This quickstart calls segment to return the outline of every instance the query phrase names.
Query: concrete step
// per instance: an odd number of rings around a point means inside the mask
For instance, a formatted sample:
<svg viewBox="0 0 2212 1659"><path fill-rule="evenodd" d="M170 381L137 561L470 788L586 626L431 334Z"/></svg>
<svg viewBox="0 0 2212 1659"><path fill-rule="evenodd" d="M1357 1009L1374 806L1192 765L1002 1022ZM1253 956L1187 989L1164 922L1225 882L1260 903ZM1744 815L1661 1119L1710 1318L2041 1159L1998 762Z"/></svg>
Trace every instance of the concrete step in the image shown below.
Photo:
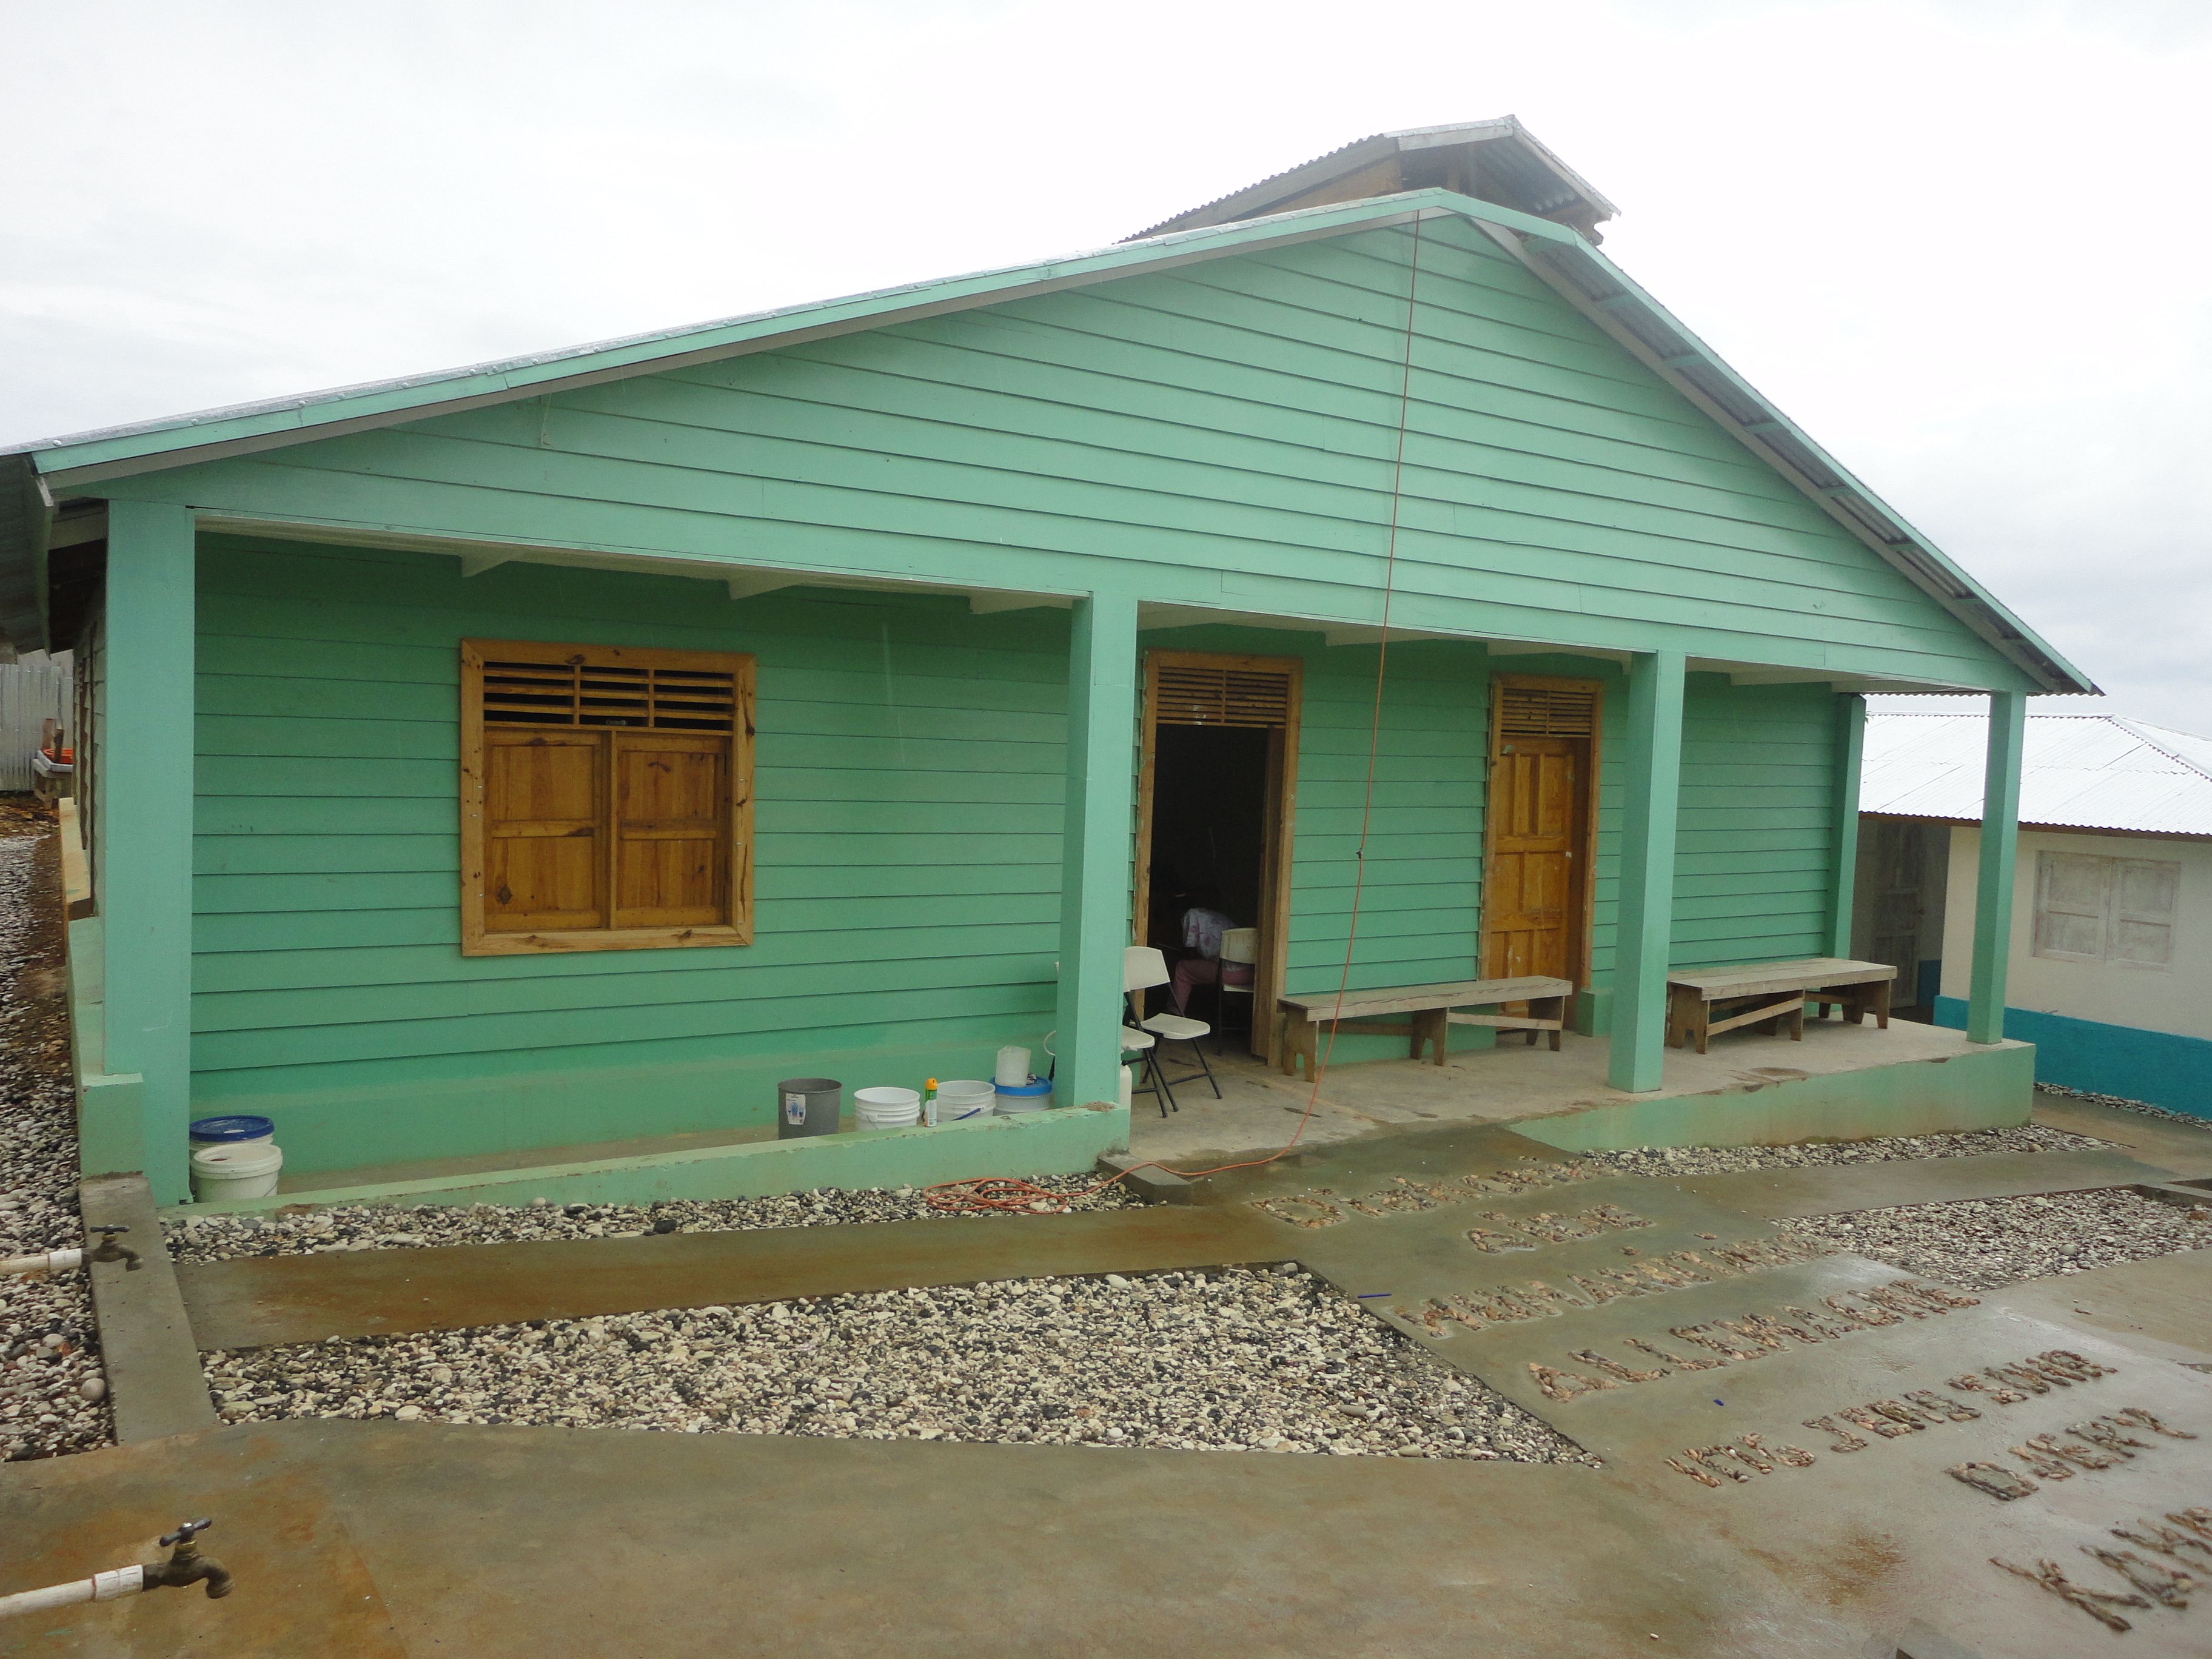
<svg viewBox="0 0 2212 1659"><path fill-rule="evenodd" d="M1734 1172L1682 1178L1674 1183L1711 1201L1770 1218L1837 1213L1865 1209L2094 1189L2162 1182L2167 1172L2121 1152L2008 1153Z"/></svg>

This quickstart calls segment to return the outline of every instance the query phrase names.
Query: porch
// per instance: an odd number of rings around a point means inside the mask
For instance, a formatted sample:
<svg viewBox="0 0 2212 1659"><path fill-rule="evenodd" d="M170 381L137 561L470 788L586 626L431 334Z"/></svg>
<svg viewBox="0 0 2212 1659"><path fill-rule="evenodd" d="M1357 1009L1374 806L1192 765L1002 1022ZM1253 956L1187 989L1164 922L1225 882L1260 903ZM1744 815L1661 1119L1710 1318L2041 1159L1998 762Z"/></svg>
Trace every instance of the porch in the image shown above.
<svg viewBox="0 0 2212 1659"><path fill-rule="evenodd" d="M1717 1040L1708 1054L1668 1049L1659 1089L1632 1095L1609 1086L1610 1039L1567 1033L1559 1054L1513 1042L1453 1054L1443 1066L1406 1060L1350 1060L1326 1069L1318 1091L1231 1045L1206 1048L1222 1098L1195 1077L1175 1086L1179 1109L1164 1118L1149 1096L1138 1097L1127 1128L1131 1155L1190 1170L1274 1152L1287 1142L1313 1103L1299 1145L1315 1148L1413 1125L1466 1121L1507 1124L1532 1139L1573 1151L1652 1145L1722 1146L1834 1140L1993 1128L2026 1122L2032 1097L2033 1047L2017 1042L1972 1043L1960 1031L1893 1019L1889 1030L1808 1020L1802 1043L1753 1034ZM672 1199L750 1196L810 1188L921 1185L985 1174L1082 1169L1121 1140L1121 1115L1099 1107L953 1125L777 1141L773 1126L755 1126L289 1174L275 1196L194 1209L252 1212L301 1204L644 1203Z"/></svg>
<svg viewBox="0 0 2212 1659"><path fill-rule="evenodd" d="M1408 1060L1366 1060L1328 1066L1315 1087L1242 1053L1207 1054L1224 1097L1217 1102L1201 1078L1174 1085L1178 1110L1163 1118L1150 1096L1138 1097L1129 1127L1133 1155L1187 1168L1277 1149L1288 1140L1312 1102L1301 1146L1328 1145L1402 1126L1458 1121L1510 1123L1518 1133L1571 1151L1632 1146L1782 1144L1988 1129L2027 1122L2032 1097L2033 1046L2018 1042L1975 1043L1960 1031L1893 1018L1888 1030L1808 1018L1802 1043L1753 1033L1717 1038L1708 1054L1668 1048L1658 1088L1632 1094L1610 1086L1611 1039L1567 1032L1559 1053L1514 1042L1452 1054L1443 1066Z"/></svg>
<svg viewBox="0 0 2212 1659"><path fill-rule="evenodd" d="M1617 1145L1735 1134L1696 1111L1626 1108L1747 1090L1724 1061L1705 1083L1660 1051L1669 968L1832 953L1849 914L1860 699L1868 677L1658 650L1488 637L1431 616L1381 630L1262 609L734 568L653 556L453 553L450 541L204 527L185 511L117 503L109 535L109 607L147 562L135 619L159 639L103 648L102 854L75 931L88 1170L146 1168L163 1203L185 1200L185 1126L194 1115L269 1115L287 1157L284 1201L629 1201L1084 1170L1127 1133L1115 1098L1122 951L1131 936L1132 826L1149 823L1152 778L1132 776L1130 733L1164 723L1145 671L1162 655L1286 665L1287 698L1256 735L1272 746L1260 913L1261 998L1330 984L1348 961L1355 986L1426 982L1480 973L1503 795L1493 685L1553 679L1587 696L1581 809L1557 856L1587 872L1557 909L1582 997L1571 1055L1470 1052L1443 1075L1401 1082L1381 1038L1346 1036L1328 1101L1371 1127L1466 1085L1497 1119L1565 1115ZM460 929L471 861L453 832L464 750L454 650L488 637L744 653L759 670L750 943L711 950L472 954ZM783 1146L767 1138L775 1079L820 1074L858 1084L987 1074L998 1046L1057 1053L1060 1110L1042 1122ZM1887 1133L1883 1091L1838 1115L1833 1085L1747 1139ZM1190 1128L1188 1146L1281 1144L1251 1132ZM134 950L103 949L120 925Z"/></svg>

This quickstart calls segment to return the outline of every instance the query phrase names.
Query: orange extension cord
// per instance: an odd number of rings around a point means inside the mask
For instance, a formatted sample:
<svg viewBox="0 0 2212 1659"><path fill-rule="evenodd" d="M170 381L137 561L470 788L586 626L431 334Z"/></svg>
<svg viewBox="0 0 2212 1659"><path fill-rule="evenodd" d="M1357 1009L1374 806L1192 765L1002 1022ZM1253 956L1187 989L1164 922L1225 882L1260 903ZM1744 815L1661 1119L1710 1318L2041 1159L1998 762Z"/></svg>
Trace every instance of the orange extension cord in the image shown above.
<svg viewBox="0 0 2212 1659"><path fill-rule="evenodd" d="M951 1212L1059 1212L1148 1167L1188 1179L1270 1164L1292 1152L1307 1129L1316 1106L1321 1083L1328 1068L1339 1026L1334 1020L1311 1077L1308 1101L1291 1136L1281 1147L1262 1158L1192 1170L1177 1170L1156 1159L1138 1164L1074 1194L1060 1194L1020 1176L983 1176L940 1183L925 1189L925 1200L932 1208ZM1413 225L1405 343L1375 688L1358 844L1355 853L1355 877L1338 997L1347 990L1356 946L1371 811L1389 645L1391 603L1395 589L1395 562L1400 522L1422 223L1417 216Z"/></svg>

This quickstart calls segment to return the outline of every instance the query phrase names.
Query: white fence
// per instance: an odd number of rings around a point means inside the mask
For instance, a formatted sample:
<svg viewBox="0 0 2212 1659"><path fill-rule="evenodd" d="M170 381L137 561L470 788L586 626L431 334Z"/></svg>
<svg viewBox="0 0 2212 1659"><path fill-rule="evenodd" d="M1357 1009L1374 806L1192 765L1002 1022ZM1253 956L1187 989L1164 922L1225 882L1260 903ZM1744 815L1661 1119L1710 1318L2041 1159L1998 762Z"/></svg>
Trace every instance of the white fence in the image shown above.
<svg viewBox="0 0 2212 1659"><path fill-rule="evenodd" d="M52 719L67 727L72 717L70 669L55 665L0 664L0 792L25 792L33 788L32 754L38 748L46 720ZM74 746L78 734L65 730L64 744Z"/></svg>

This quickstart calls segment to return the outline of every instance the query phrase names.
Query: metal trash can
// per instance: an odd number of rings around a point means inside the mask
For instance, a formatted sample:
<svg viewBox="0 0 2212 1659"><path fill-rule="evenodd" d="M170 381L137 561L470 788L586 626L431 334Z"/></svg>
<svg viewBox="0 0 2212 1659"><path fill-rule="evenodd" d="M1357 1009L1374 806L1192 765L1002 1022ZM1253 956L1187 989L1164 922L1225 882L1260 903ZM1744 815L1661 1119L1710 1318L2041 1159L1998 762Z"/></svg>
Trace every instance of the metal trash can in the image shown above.
<svg viewBox="0 0 2212 1659"><path fill-rule="evenodd" d="M777 1133L779 1139L808 1137L836 1133L839 1129L842 1103L842 1083L824 1078L800 1078L783 1080L777 1085Z"/></svg>

